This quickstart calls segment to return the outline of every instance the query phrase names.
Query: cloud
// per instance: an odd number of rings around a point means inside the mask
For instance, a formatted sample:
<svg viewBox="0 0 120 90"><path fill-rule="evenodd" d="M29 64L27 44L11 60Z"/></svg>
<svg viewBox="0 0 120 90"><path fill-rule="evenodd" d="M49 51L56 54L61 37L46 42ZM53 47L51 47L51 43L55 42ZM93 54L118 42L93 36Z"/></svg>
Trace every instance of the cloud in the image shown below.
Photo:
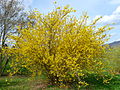
<svg viewBox="0 0 120 90"><path fill-rule="evenodd" d="M120 4L120 0L110 0L110 4Z"/></svg>
<svg viewBox="0 0 120 90"><path fill-rule="evenodd" d="M118 40L114 40L116 41L120 41L120 38L116 39Z"/></svg>
<svg viewBox="0 0 120 90"><path fill-rule="evenodd" d="M110 15L104 15L103 18L98 22L101 23L108 24L115 23L115 25L120 25L120 6L118 6L115 11L112 11L114 12ZM98 15L94 18L96 18L100 17L100 15Z"/></svg>

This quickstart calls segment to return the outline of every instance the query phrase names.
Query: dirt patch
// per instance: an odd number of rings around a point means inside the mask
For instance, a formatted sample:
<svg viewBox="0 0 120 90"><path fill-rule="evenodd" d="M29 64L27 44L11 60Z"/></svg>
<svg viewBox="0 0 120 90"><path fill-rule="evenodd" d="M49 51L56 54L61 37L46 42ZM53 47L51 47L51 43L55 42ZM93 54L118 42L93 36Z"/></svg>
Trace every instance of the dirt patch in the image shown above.
<svg viewBox="0 0 120 90"><path fill-rule="evenodd" d="M35 80L34 85L32 90L45 90L48 86L49 85L48 82L41 80L40 81L36 81Z"/></svg>

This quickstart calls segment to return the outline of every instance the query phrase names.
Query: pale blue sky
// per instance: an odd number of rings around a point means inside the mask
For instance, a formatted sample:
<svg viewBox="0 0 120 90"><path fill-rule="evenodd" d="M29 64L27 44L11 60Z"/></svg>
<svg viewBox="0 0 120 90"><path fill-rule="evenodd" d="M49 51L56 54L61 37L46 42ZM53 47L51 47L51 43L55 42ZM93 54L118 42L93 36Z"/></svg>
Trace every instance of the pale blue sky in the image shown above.
<svg viewBox="0 0 120 90"><path fill-rule="evenodd" d="M40 12L45 13L46 13L53 9L54 5L53 7L53 2L56 1L57 1L58 6L63 6L68 4L76 10L77 10L76 14L75 14L77 17L80 16L83 11L89 12L88 13L88 14L91 18L92 19L99 16L103 16L103 19L101 21L105 24L109 23L113 23L114 22L118 24L113 26L116 28L111 31L110 32L111 36L112 35L110 40L108 41L111 42L120 40L120 0L25 0L25 5L28 6L30 5L32 9L33 8L37 8Z"/></svg>

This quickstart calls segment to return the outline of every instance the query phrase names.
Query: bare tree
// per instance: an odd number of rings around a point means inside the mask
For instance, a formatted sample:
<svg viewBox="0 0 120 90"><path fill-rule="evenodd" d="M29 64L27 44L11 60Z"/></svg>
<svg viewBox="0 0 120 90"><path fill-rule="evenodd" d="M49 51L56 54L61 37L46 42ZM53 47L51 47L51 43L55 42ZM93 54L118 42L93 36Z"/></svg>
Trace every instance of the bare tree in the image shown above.
<svg viewBox="0 0 120 90"><path fill-rule="evenodd" d="M0 0L0 41L2 48L6 42L7 39L9 34L17 32L16 31L15 26L18 25L20 18L21 15L23 11L22 1L21 3L19 0Z"/></svg>

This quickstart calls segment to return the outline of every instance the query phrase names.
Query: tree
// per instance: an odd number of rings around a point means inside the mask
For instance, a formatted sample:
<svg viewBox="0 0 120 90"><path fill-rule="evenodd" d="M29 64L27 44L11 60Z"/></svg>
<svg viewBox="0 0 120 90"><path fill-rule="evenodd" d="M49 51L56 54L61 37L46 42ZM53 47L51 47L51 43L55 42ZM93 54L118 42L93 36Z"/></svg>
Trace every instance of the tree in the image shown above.
<svg viewBox="0 0 120 90"><path fill-rule="evenodd" d="M21 13L23 10L23 8L21 2L18 0L0 0L0 23L1 21L0 26L0 41L2 46L4 46L9 34L16 32L15 29L16 31L16 24L17 26L20 19Z"/></svg>
<svg viewBox="0 0 120 90"><path fill-rule="evenodd" d="M0 75L2 72L2 68L3 70L7 63L6 62L8 62L8 60L4 60L3 58L4 56L2 55L4 55L2 51L2 47L3 49L6 44L7 44L8 38L9 35L17 33L17 29L16 26L21 23L23 23L23 19L22 18L24 15L23 9L24 9L22 4L23 3L18 0L0 0L0 43L1 47L0 58ZM5 65L2 64L5 63L6 63Z"/></svg>
<svg viewBox="0 0 120 90"><path fill-rule="evenodd" d="M88 74L94 73L96 74L100 74L100 75L104 72L105 65L104 57L106 52L106 46L103 46L103 45L107 39L107 35L104 33L112 28L107 25L97 28L96 25L97 22L100 18L97 19L92 21L91 24L87 24L88 18L87 14L85 14L79 19L78 19L70 14L71 12L75 12L76 11L66 6L64 8L58 7L51 12L46 15L44 15L38 12L39 11L34 11L35 13L27 17L34 21L34 25L30 22L28 22L27 28L21 29L18 26L18 30L20 34L19 36L11 36L10 38L14 40L16 42L14 48L9 48L8 53L14 56L11 66L13 70L12 74L14 74L19 71L20 67L24 67L26 68L34 74L32 75L38 74L45 73L52 84L58 83L61 84L76 82L79 86L80 85L82 84L87 85L82 78Z"/></svg>

